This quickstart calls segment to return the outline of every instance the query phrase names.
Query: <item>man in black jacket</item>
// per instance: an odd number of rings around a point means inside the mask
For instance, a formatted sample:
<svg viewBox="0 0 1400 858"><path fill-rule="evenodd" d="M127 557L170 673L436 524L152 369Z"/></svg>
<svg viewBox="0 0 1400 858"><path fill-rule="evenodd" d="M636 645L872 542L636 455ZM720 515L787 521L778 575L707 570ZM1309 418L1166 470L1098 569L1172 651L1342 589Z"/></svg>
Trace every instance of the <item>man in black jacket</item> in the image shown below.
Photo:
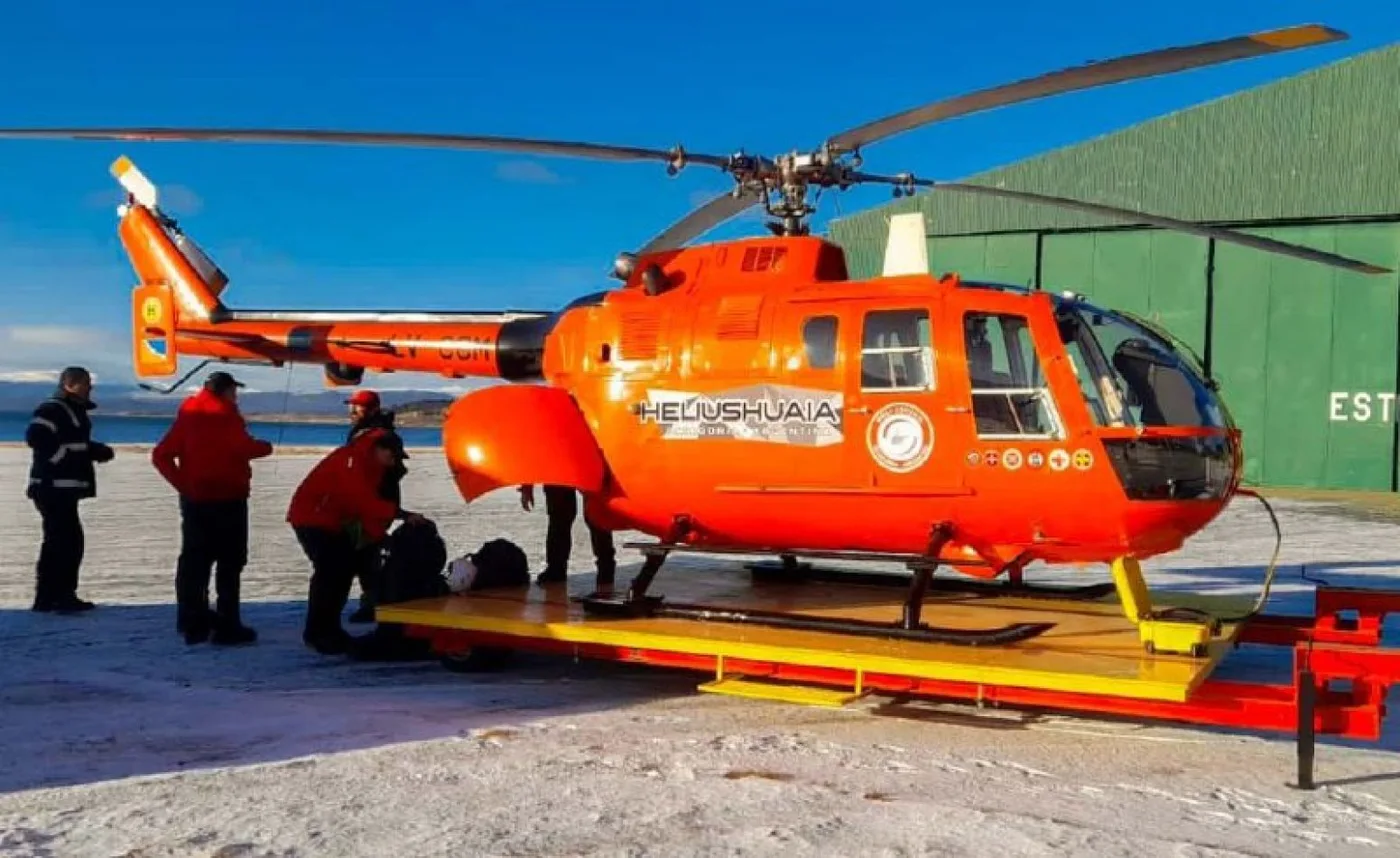
<svg viewBox="0 0 1400 858"><path fill-rule="evenodd" d="M95 605L78 597L79 572L84 554L84 533L79 514L79 501L96 497L96 463L106 463L115 456L110 446L92 441L89 411L96 407L91 398L92 382L90 373L83 367L68 367L61 372L56 393L36 407L26 433L26 442L33 452L26 495L35 505L42 519L43 537L36 568L36 596L31 610L42 612L74 613L92 609Z"/></svg>
<svg viewBox="0 0 1400 858"><path fill-rule="evenodd" d="M380 398L375 391L364 389L355 392L348 401L352 423L347 435L347 444L363 433L375 429L382 429L398 440L393 412L382 409ZM359 607L349 618L350 623L366 623L374 621L374 608L377 598L382 542L363 547L356 555L357 576L361 590ZM401 519L409 516L402 510L400 484L407 471L401 457L385 474L379 489L380 496L396 505Z"/></svg>

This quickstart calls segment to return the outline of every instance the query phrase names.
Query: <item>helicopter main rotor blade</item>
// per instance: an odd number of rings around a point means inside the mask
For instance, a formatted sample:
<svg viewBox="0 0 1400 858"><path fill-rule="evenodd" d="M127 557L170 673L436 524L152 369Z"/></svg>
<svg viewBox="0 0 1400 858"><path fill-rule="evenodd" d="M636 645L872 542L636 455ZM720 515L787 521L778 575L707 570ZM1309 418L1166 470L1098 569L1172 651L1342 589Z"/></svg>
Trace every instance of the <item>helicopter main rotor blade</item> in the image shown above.
<svg viewBox="0 0 1400 858"><path fill-rule="evenodd" d="M1129 209L1061 197L972 184L935 182L925 180L861 176L864 181L881 181L892 184L909 183L930 188L983 195L1060 207L1136 223L1144 223L1164 228L1320 263L1348 270L1371 274L1391 273L1391 269L1327 252L1222 228L1217 228Z"/></svg>
<svg viewBox="0 0 1400 858"><path fill-rule="evenodd" d="M670 163L679 160L726 169L730 162L729 157L687 153L680 150L666 150L575 142L494 136L423 133L362 132L325 130L257 129L134 128L36 128L32 129L0 129L0 139L72 139L145 142L182 142L193 141L381 145L522 152L532 154L596 158L612 160L656 160Z"/></svg>
<svg viewBox="0 0 1400 858"><path fill-rule="evenodd" d="M741 186L740 196L736 197L732 192L725 192L698 207L653 238L637 252L642 255L680 247L689 241L706 233L761 201L763 197Z"/></svg>
<svg viewBox="0 0 1400 858"><path fill-rule="evenodd" d="M1313 24L1263 32L1195 45L1161 49L1070 68L928 104L885 117L833 136L828 143L844 151L851 151L932 122L1050 96L1117 83L1349 39L1346 33L1321 25Z"/></svg>

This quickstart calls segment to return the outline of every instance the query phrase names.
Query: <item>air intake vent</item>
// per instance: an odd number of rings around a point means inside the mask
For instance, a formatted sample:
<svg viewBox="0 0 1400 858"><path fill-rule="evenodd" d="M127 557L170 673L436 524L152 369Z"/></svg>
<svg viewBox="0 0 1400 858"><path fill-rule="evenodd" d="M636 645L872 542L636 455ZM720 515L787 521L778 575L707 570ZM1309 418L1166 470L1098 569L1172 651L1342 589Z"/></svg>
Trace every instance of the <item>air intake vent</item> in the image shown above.
<svg viewBox="0 0 1400 858"><path fill-rule="evenodd" d="M717 338L724 340L734 340L751 339L758 336L759 328L759 315L762 304L762 296L727 296L721 300L717 313Z"/></svg>
<svg viewBox="0 0 1400 858"><path fill-rule="evenodd" d="M653 360L657 354L659 330L659 318L652 313L627 313L622 316L619 360Z"/></svg>
<svg viewBox="0 0 1400 858"><path fill-rule="evenodd" d="M780 245L762 245L746 248L741 264L741 271L753 273L779 269L782 260L786 254L786 249Z"/></svg>

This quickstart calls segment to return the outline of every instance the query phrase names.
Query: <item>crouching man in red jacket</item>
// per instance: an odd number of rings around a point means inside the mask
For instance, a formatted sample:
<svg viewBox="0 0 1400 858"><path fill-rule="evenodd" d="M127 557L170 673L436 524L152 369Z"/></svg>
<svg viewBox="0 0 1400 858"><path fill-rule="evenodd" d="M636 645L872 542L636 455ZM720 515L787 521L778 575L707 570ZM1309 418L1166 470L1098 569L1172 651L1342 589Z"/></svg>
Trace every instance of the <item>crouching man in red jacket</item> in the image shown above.
<svg viewBox="0 0 1400 858"><path fill-rule="evenodd" d="M397 504L380 496L378 489L384 474L409 457L396 434L375 428L331 452L315 466L295 491L286 517L313 567L310 583L303 639L308 646L325 655L346 653L351 637L341 624L341 614L347 602L357 568L357 551L382 541L396 518L417 519L415 514L400 512Z"/></svg>
<svg viewBox="0 0 1400 858"><path fill-rule="evenodd" d="M176 571L177 627L189 645L209 641L218 644L241 644L256 641L256 632L242 624L240 612L240 583L248 552L248 502L251 484L251 461L272 454L272 444L251 437L237 405L237 390L244 386L226 372L211 372L202 389L183 403L172 426L152 451L152 462L163 478L175 488L180 498L182 546ZM217 608L212 613L207 602L211 569L216 566Z"/></svg>

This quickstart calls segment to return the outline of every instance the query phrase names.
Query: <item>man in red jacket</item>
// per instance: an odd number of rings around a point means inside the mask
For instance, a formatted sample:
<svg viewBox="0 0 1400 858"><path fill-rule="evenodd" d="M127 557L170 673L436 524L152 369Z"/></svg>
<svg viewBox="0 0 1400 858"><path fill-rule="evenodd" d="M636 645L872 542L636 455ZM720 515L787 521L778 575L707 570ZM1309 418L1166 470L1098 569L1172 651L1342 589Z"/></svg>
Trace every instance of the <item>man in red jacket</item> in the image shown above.
<svg viewBox="0 0 1400 858"><path fill-rule="evenodd" d="M241 573L247 562L248 536L248 501L251 483L251 461L272 454L272 444L251 437L237 405L237 392L243 385L226 372L211 372L202 389L183 403L172 426L152 451L152 462L163 478L179 492L182 545L176 573L177 625L188 645L208 641L218 644L252 643L257 633L241 623L240 600ZM211 569L216 566L217 609L209 611L208 590Z"/></svg>
<svg viewBox="0 0 1400 858"><path fill-rule="evenodd" d="M351 637L341 624L340 616L346 604L355 575L357 552L366 546L383 541L395 518L418 519L415 514L401 512L397 504L380 496L378 489L385 473L409 457L396 434L374 428L328 454L311 471L295 491L286 517L313 566L303 637L305 644L325 655L346 653Z"/></svg>

